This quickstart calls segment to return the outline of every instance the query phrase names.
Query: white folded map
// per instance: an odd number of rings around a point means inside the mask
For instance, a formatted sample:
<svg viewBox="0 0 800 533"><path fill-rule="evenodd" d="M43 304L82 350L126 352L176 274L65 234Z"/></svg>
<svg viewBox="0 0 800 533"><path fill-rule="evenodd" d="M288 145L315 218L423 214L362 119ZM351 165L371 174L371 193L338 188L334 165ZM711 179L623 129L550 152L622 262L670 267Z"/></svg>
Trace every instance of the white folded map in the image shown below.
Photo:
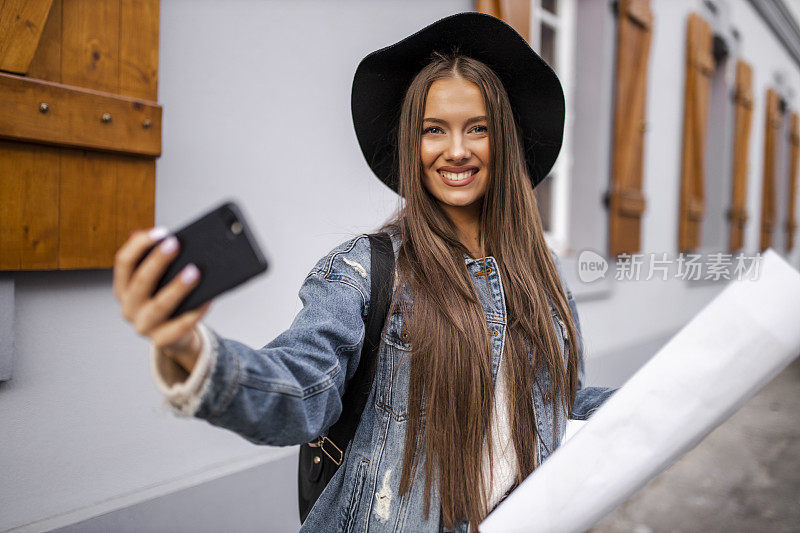
<svg viewBox="0 0 800 533"><path fill-rule="evenodd" d="M723 422L800 354L800 274L771 249L762 255L757 279L733 281L682 329L590 418L588 422L537 469L480 524L480 532L576 532L585 531L695 446L709 433Z"/></svg>

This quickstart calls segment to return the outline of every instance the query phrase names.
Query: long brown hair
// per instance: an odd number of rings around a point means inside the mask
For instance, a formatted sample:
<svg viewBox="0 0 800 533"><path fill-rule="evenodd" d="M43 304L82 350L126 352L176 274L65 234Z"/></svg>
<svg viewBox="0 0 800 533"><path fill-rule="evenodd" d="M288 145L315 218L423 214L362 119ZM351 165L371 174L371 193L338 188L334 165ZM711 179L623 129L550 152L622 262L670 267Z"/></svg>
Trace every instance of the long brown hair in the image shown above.
<svg viewBox="0 0 800 533"><path fill-rule="evenodd" d="M425 463L425 516L429 514L431 485L437 481L444 524L452 528L457 520L468 519L474 530L489 511L482 461L484 442L487 447L490 472L492 461L492 436L489 427L494 400L489 335L482 307L463 258L468 249L458 239L457 229L423 185L420 152L422 122L428 90L436 79L460 77L479 86L487 109L490 143L489 182L480 213L480 231L486 253L497 260L504 289L507 317L503 365L509 401L509 418L517 460L516 484L532 472L536 465L535 419L531 400L536 371L544 364L552 377L556 397L570 413L577 387L577 333L543 231L508 96L498 76L482 62L461 55L438 55L414 77L403 100L397 135L399 192L405 199L396 216L384 228L397 228L402 238L398 259L401 284L395 295L409 288L414 307L407 319L411 353L408 414L400 492L408 492L416 467ZM564 365L548 302L548 296L568 329L570 358Z"/></svg>

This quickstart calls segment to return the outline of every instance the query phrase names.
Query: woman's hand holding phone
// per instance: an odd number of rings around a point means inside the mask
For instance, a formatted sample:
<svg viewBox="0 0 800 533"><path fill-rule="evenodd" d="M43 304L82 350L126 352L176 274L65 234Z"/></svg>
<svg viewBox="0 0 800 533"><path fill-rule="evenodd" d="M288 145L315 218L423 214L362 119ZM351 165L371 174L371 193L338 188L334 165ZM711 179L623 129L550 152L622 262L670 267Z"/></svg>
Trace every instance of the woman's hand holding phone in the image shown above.
<svg viewBox="0 0 800 533"><path fill-rule="evenodd" d="M210 301L195 309L188 311L170 319L172 312L200 281L200 273L195 265L189 264L172 280L154 294L157 284L167 268L179 253L179 241L173 236L167 236L167 231L161 227L135 231L115 255L113 275L113 292L120 304L123 317L134 326L137 333L150 339L155 347L172 359L188 372L193 369L202 348L202 340L196 326L210 308ZM161 243L137 265L143 255L153 244L162 239Z"/></svg>

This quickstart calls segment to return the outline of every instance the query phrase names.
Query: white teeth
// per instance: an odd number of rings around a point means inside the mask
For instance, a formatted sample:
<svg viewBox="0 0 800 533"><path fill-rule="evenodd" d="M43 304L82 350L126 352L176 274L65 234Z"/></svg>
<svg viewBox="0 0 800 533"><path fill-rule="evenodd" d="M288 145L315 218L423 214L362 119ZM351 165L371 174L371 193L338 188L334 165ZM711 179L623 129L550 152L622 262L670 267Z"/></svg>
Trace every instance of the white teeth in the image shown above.
<svg viewBox="0 0 800 533"><path fill-rule="evenodd" d="M460 181L472 175L474 171L469 171L458 173L453 173L444 171L440 171L441 175L447 179L453 181Z"/></svg>

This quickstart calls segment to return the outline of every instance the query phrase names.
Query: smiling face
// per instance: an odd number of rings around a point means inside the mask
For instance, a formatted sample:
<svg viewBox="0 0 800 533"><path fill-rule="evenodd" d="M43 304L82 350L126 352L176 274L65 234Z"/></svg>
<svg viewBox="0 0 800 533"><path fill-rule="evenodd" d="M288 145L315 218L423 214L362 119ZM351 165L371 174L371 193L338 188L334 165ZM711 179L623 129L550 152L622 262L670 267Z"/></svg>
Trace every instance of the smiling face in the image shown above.
<svg viewBox="0 0 800 533"><path fill-rule="evenodd" d="M489 179L490 143L486 110L482 93L477 85L460 77L437 79L430 86L425 104L420 145L420 154L423 171L423 182L426 189L437 199L444 210L452 215L456 214L477 216Z"/></svg>

